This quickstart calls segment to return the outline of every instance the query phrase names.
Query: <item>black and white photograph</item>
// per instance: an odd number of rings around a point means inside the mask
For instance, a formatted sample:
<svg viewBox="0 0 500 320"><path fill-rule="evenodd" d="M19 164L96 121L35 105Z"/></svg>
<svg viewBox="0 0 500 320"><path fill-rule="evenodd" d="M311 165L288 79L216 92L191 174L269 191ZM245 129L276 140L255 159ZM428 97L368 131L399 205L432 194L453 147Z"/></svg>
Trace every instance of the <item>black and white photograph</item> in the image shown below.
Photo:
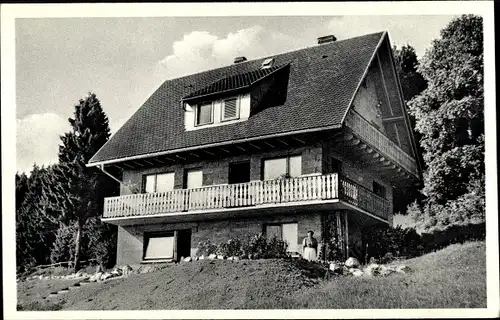
<svg viewBox="0 0 500 320"><path fill-rule="evenodd" d="M1 4L2 110L2 225L4 310L6 319L326 318L499 317L498 221L494 35L493 2L481 1L422 2L71 4Z"/></svg>

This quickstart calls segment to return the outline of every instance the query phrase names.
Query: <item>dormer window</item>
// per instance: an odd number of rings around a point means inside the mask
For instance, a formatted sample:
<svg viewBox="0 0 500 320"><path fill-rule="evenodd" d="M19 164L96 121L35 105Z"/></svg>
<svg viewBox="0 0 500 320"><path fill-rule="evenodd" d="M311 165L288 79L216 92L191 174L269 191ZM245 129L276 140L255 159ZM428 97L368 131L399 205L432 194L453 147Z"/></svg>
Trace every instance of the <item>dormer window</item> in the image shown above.
<svg viewBox="0 0 500 320"><path fill-rule="evenodd" d="M206 103L200 104L195 108L196 114L195 118L196 120L196 126L199 126L213 123L213 104L211 101L210 103Z"/></svg>
<svg viewBox="0 0 500 320"><path fill-rule="evenodd" d="M239 97L232 97L230 98L224 99L222 105L222 121L234 120L239 118L240 108L240 101Z"/></svg>

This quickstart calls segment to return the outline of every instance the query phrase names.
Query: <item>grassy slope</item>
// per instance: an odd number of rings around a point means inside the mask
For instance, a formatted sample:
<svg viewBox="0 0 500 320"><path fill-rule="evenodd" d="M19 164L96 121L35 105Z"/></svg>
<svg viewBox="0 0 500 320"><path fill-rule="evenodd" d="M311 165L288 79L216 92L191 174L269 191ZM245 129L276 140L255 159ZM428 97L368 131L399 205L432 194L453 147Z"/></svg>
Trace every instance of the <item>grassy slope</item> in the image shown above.
<svg viewBox="0 0 500 320"><path fill-rule="evenodd" d="M461 245L453 245L443 250L403 262L414 270L413 274L401 275L394 275L384 278L370 278L336 277L322 281L325 271L313 268L311 264L299 261L268 260L231 262L227 261L202 261L173 265L167 268L150 274L132 275L126 279L116 279L103 284L91 284L65 294L53 300L67 310L158 309L236 309L247 308L254 309L277 308L435 308L486 307L486 291L485 246L484 242L472 242ZM18 296L24 294L20 289Z"/></svg>

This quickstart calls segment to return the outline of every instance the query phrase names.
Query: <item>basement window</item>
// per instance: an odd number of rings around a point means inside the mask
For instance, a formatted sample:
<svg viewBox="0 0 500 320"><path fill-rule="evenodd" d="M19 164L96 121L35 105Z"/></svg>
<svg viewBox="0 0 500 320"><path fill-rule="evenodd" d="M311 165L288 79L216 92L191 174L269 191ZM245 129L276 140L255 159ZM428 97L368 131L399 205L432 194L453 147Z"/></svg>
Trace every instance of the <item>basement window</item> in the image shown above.
<svg viewBox="0 0 500 320"><path fill-rule="evenodd" d="M143 260L165 260L174 258L174 232L167 232L169 233L157 234L153 235L149 234L145 234L145 245L143 257Z"/></svg>

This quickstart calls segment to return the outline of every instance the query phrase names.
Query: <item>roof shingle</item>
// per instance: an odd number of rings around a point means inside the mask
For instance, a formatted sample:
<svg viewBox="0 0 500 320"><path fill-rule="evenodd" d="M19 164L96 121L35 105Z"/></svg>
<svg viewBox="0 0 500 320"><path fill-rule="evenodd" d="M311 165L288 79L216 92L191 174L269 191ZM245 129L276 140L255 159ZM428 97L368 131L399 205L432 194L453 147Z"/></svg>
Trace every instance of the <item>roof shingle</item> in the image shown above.
<svg viewBox="0 0 500 320"><path fill-rule="evenodd" d="M275 55L275 63L278 67L290 63L290 72L286 100L284 104L267 108L251 116L247 121L192 131L185 131L183 109L179 101L184 97L205 92L213 92L221 88L223 84L216 84L223 79L233 79L235 83L229 87L237 87L254 79L249 76L241 82L237 82L239 75L250 74L255 77L252 72L259 69L264 58L248 61L175 79L165 81L139 109L91 159L88 164L123 158L229 141L239 139L263 136L321 127L340 126L344 115L367 67L378 45L385 33L381 32Z"/></svg>

